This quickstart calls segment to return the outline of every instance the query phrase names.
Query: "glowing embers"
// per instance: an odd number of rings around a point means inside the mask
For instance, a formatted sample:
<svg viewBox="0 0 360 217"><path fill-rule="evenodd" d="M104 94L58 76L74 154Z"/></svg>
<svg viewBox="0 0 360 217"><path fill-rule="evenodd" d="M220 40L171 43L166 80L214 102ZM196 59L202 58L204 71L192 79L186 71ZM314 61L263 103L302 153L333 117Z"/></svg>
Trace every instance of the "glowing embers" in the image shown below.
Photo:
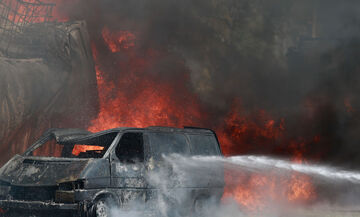
<svg viewBox="0 0 360 217"><path fill-rule="evenodd" d="M135 46L135 40L136 38L134 34L128 31L124 31L110 32L110 30L106 27L104 27L102 31L102 36L108 47L111 51L113 53L121 51L123 49L127 49Z"/></svg>

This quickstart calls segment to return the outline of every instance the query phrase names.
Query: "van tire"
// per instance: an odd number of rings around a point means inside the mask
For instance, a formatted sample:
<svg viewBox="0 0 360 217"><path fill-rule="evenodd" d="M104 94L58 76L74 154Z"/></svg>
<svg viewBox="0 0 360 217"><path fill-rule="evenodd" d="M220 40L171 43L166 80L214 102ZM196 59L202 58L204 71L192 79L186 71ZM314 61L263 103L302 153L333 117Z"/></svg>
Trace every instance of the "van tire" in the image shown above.
<svg viewBox="0 0 360 217"><path fill-rule="evenodd" d="M203 216L204 212L204 208L207 200L208 200L208 197L202 196L194 200L193 208L193 212L195 216Z"/></svg>
<svg viewBox="0 0 360 217"><path fill-rule="evenodd" d="M219 205L221 200L221 195L220 197L216 196L211 196L207 194L204 194L197 197L196 198L193 203L192 210L192 212L196 217L207 216L209 215L209 209L208 211L209 206L215 205L215 206Z"/></svg>
<svg viewBox="0 0 360 217"><path fill-rule="evenodd" d="M91 210L91 217L111 217L111 207L113 203L113 200L109 197L102 197L95 200L90 210Z"/></svg>

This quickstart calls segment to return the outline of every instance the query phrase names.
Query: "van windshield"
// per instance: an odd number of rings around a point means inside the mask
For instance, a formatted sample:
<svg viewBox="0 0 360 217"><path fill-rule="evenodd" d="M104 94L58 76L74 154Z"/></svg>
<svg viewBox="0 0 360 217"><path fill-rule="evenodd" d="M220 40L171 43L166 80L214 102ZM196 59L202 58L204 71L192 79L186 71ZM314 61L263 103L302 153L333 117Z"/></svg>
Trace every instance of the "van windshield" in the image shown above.
<svg viewBox="0 0 360 217"><path fill-rule="evenodd" d="M36 148L28 153L27 156L46 157L69 158L102 158L112 143L118 133L111 133L97 137L95 137L88 139L78 140L74 140L70 142L62 143L57 141L53 138L50 138L41 143L41 145Z"/></svg>

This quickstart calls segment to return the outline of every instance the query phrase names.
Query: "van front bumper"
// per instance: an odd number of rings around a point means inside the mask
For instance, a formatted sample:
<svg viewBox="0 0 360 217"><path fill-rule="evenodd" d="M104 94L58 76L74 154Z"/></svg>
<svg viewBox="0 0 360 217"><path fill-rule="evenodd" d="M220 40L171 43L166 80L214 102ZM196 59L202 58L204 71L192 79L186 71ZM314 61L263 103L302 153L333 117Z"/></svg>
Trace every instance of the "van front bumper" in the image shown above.
<svg viewBox="0 0 360 217"><path fill-rule="evenodd" d="M66 214L68 217L70 213L76 214L80 214L83 207L83 205L76 203L72 204L58 203L53 202L31 201L9 200L0 200L0 210L1 216L21 216L25 214L29 215L29 212L35 216L43 216L39 214L51 213L53 217L54 216L61 216L61 214Z"/></svg>

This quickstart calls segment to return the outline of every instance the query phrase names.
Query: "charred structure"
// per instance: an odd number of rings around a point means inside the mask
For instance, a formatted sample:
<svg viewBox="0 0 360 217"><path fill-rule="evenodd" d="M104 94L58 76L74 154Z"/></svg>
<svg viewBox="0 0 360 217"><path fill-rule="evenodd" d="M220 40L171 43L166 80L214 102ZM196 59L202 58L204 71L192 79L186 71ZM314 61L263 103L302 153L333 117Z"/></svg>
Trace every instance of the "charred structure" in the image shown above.
<svg viewBox="0 0 360 217"><path fill-rule="evenodd" d="M58 126L66 123L81 127L87 123L95 113L90 108L97 107L97 100L95 96L96 84L94 66L86 24L84 21L61 23L52 21L51 12L55 4L46 4L39 1L5 1L0 1L0 103L1 107L0 114L0 132L1 150L4 154L1 161L3 162L12 155L8 152L24 152L25 144L31 142L45 130L54 124ZM65 115L74 112L78 114L75 122L72 115ZM24 133L25 137L19 137L19 133ZM83 111L88 111L86 115L82 115ZM77 96L72 98L69 96Z"/></svg>
<svg viewBox="0 0 360 217"><path fill-rule="evenodd" d="M55 4L44 3L40 1L28 1L18 0L14 1L10 0L2 0L0 3L0 26L1 44L0 44L2 52L7 56L23 56L27 57L25 52L30 50L29 47L30 45L32 49L38 48L39 44L37 43L32 43L31 37L26 37L25 31L32 25L36 23L48 23L51 18L53 8ZM21 47L25 47L22 50Z"/></svg>

